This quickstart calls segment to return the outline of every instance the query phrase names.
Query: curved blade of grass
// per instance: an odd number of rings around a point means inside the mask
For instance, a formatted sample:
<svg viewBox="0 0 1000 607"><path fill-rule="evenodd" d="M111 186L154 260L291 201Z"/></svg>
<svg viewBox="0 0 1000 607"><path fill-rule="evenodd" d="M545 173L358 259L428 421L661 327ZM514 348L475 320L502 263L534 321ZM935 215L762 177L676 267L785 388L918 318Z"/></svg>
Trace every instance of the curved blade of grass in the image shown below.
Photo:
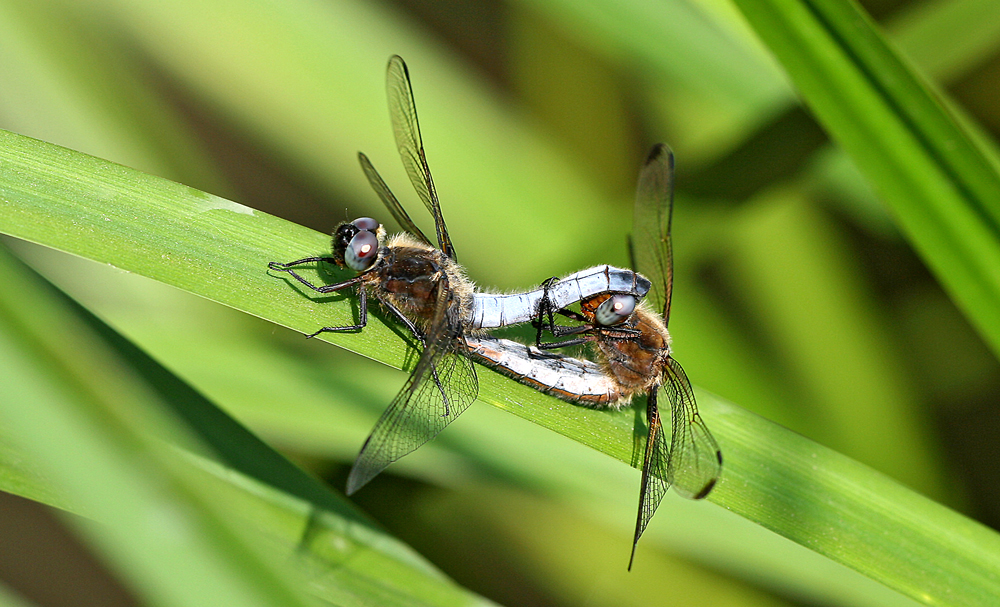
<svg viewBox="0 0 1000 607"><path fill-rule="evenodd" d="M306 575L310 592L328 602L338 605L378 605L405 607L448 605L484 606L494 604L459 587L417 557L408 559L386 558L381 553L394 551L397 541L381 532L316 507L314 503L278 489L217 462L177 449L172 452L184 474L195 478L211 496L212 500L225 505L227 518L260 535L267 550L288 559ZM80 503L63 495L53 500L54 485L50 475L39 472L32 464L37 458L0 437L0 489L58 508L80 512ZM98 522L109 523L102 516Z"/></svg>
<svg viewBox="0 0 1000 607"><path fill-rule="evenodd" d="M337 296L323 303L301 293L294 285L265 271L267 262L323 252L327 237L213 196L87 156L13 134L0 132L0 231L143 274L244 311L305 332L323 324L342 324L353 317L351 298ZM995 532L919 495L861 465L738 408L702 394L703 414L727 456L723 481L709 499L919 600L951 605L989 604L1000 592L1000 537ZM630 417L566 405L492 373L480 373L482 399L628 463L632 460L633 437ZM407 360L407 347L388 325L372 318L363 334L332 335L328 340L397 367Z"/></svg>
<svg viewBox="0 0 1000 607"><path fill-rule="evenodd" d="M8 347L4 349L5 385L19 387L5 392L0 411L19 409L26 420L7 414L4 418L22 422L5 426L0 463L0 488L103 521L88 531L115 556L136 551L160 564L151 590L147 588L149 573L137 575L131 567L123 567L146 592L156 592L176 575L193 577L193 584L215 583L209 575L198 579L198 569L173 566L169 556L173 541L132 529L132 519L120 515L131 506L140 510L172 508L183 512L198 511L182 490L164 491L159 505L145 502L143 488L114 476L118 469L134 461L145 480L156 485L194 487L195 494L213 507L229 524L238 520L238 529L252 529L269 545L268 554L279 563L296 554L305 566L310 588L321 587L320 597L337 604L424 605L468 605L485 603L448 580L409 549L370 525L352 507L257 439L196 392L84 310L66 305L65 296L44 288L6 254L0 255L0 273L7 288L0 297L0 321ZM88 454L85 439L67 442L65 433L39 439L25 422L44 432L53 416L46 408L24 407L29 395L59 388L61 370L71 377L61 404L63 417L71 420L79 413L72 405L90 400L107 401L110 415L95 415L94 431L107 446L117 431L133 443L123 461ZM142 401L146 388L157 393L171 412L227 464L220 464L164 446L183 433L167 419L145 410L162 403ZM40 367L35 375L19 375L16 383L9 376L30 362L35 350L43 350L51 364ZM208 538L225 534L218 521L208 520L200 534ZM291 575L284 581L299 590L307 588L306 579ZM64 480L69 473L90 489L89 495ZM126 502L126 507L110 511L107 502ZM222 565L230 547L220 541ZM88 325L113 348L115 357L98 338ZM123 411L124 424L118 428L114 418ZM136 542L131 546L115 534L121 534ZM58 474L46 473L46 468L59 467ZM241 561L233 559L231 565L242 569ZM63 467L52 462L74 460ZM135 377L145 380L145 385L135 385ZM165 475L149 459L163 465ZM248 575L260 575L250 565Z"/></svg>
<svg viewBox="0 0 1000 607"><path fill-rule="evenodd" d="M274 558L265 558L260 545L221 516L220 509L200 483L173 464L161 441L152 439L145 429L154 426L185 445L193 442L145 399L141 389L124 376L105 382L116 366L84 332L66 320L58 306L36 295L36 287L6 255L0 263L0 280L5 286L0 306L0 412L6 437L16 442L53 484L82 510L107 522L104 526L73 518L79 528L150 603L169 605L233 604L250 605L308 605L298 587L298 576ZM60 343L69 343L80 349L62 348Z"/></svg>
<svg viewBox="0 0 1000 607"><path fill-rule="evenodd" d="M845 149L899 219L902 228L937 277L999 356L1000 348L1000 238L1000 177L982 152L939 102L939 93L911 69L883 39L868 16L853 3L842 0L737 0L737 5L785 67L811 109L836 141Z"/></svg>
<svg viewBox="0 0 1000 607"><path fill-rule="evenodd" d="M915 602L877 582L735 515L700 503L669 496L639 546L638 571L629 577L625 568L635 516L635 496L639 475L618 461L492 407L479 404L462 415L460 424L393 466L392 475L418 479L456 496L472 493L474 502L484 499L484 485L499 487L504 494L531 493L545 495L554 515L569 520L571 510L588 512L591 523L578 529L580 536L592 538L611 529L622 542L606 564L581 570L560 559L578 577L592 577L599 569L604 583L628 593L646 594L635 585L634 575L666 580L677 575L676 565L658 560L664 550L684 561L700 562L699 574L684 575L684 593L694 601L713 605L711 588L741 580L756 588L818 604L858 607L912 607ZM308 456L348 463L404 380L404 374L343 350L316 343L233 310L149 280L22 242L17 250L80 301L214 399L229 412L272 442ZM505 554L522 534L534 535L533 545L552 544L543 554L573 541L540 521L523 520L523 528L488 542L490 552L498 545ZM502 500L474 513L469 511L457 525L491 527L503 521L482 521L515 506ZM446 568L456 560L444 543L434 541L433 558ZM684 364L695 351L702 357L706 341L686 335L683 344L698 344L696 349L684 348ZM429 507L419 498L406 501L406 510L426 512ZM429 535L463 536L463 530L446 525ZM543 575L540 584L560 587L560 577ZM683 300L690 311L693 290L685 287ZM659 594L652 593L637 603L657 602ZM480 378L493 374L482 368Z"/></svg>
<svg viewBox="0 0 1000 607"><path fill-rule="evenodd" d="M266 484L293 497L306 502L313 508L338 519L342 527L367 527L366 533L378 537L377 542L370 547L396 561L408 562L437 579L441 575L405 545L397 543L372 526L368 517L356 510L351 502L299 468L166 368L72 299L53 289L51 294L73 311L77 317L102 338L106 346L157 394L168 409L186 424L187 428L210 449L210 455L232 470L243 474L257 482Z"/></svg>

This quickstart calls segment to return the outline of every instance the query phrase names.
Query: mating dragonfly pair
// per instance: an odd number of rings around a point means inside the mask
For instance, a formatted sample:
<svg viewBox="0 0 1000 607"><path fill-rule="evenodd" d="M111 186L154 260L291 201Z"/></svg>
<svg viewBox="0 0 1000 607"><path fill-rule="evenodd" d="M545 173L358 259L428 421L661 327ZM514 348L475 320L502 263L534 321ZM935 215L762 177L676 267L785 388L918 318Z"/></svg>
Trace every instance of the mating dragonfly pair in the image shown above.
<svg viewBox="0 0 1000 607"><path fill-rule="evenodd" d="M665 145L654 146L640 173L633 222L633 271L602 265L559 279L549 279L539 289L517 294L478 293L457 261L425 156L407 68L400 56L389 61L387 80L390 114L396 142L410 180L435 222L437 247L418 229L365 155L359 152L360 165L373 188L404 232L387 238L384 227L371 217L339 225L333 235L332 256L311 257L287 263L270 262L269 269L286 272L304 286L323 294L354 286L359 302L359 321L351 326L323 327L307 337L324 332L358 331L366 326L369 295L401 322L421 344L422 351L414 369L365 442L348 477L347 494L354 493L392 463L428 442L470 406L479 393L473 359L530 386L578 405L621 409L636 395L646 393L648 434L643 464L639 506L632 551L667 489L672 485L685 497L701 500L712 490L721 472L721 451L698 413L691 385L681 366L672 358L667 328L672 288L671 220L673 185L673 155ZM315 286L292 268L321 261L351 268L359 275L335 284ZM535 347L489 336L487 330L528 322L538 327ZM553 349L585 343L593 344L597 363L550 353ZM664 396L670 406L671 422L669 439L660 420L659 404ZM579 324L556 324L557 313ZM580 312L567 309L579 303Z"/></svg>

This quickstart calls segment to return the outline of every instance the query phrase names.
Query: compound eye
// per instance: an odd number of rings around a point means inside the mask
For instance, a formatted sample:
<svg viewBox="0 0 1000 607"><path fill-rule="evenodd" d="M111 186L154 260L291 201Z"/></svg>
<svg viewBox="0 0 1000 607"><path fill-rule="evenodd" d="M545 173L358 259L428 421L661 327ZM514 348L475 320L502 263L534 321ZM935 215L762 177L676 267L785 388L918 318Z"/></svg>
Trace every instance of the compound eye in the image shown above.
<svg viewBox="0 0 1000 607"><path fill-rule="evenodd" d="M352 269L359 272L369 269L376 259L379 246L377 236L370 231L362 230L357 233L351 240L345 251L344 260L347 265Z"/></svg>
<svg viewBox="0 0 1000 607"><path fill-rule="evenodd" d="M375 219L367 217L364 217L356 219L351 223L360 230L375 232L379 226L379 224Z"/></svg>
<svg viewBox="0 0 1000 607"><path fill-rule="evenodd" d="M595 312L595 319L597 323L603 326L614 326L623 322L629 318L635 309L637 302L634 296L627 294L616 294L609 298L599 305Z"/></svg>

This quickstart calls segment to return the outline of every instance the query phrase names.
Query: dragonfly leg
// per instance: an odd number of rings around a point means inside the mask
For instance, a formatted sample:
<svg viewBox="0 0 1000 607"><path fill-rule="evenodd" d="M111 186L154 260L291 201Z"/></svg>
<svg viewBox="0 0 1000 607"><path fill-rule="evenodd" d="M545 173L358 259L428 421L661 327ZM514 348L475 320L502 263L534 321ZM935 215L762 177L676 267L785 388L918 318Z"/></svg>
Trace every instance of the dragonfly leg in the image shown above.
<svg viewBox="0 0 1000 607"><path fill-rule="evenodd" d="M549 288L557 281L557 277L552 277L542 283L543 295L539 303L537 316L532 320L532 324L536 329L536 346L541 349L553 349L586 343L589 339L581 338L551 342L542 342L542 332L547 331L554 337L562 337L587 332L593 328L589 323L574 327L569 327L557 325L554 320L554 315L558 314L579 322L586 323L586 319L578 313L567 309L555 309L548 295Z"/></svg>
<svg viewBox="0 0 1000 607"><path fill-rule="evenodd" d="M448 396L442 384L436 368L432 366L431 371L432 377L436 387L441 394L444 407L444 412L440 417L448 417L450 414L450 409Z"/></svg>
<svg viewBox="0 0 1000 607"><path fill-rule="evenodd" d="M272 270L286 272L302 284L310 289L320 293L329 293L338 291L344 288L358 283L363 280L364 274L359 275L353 278L335 284L316 286L290 268L298 265L323 261L329 263L336 264L336 259L329 257L311 257L287 263L271 262L267 266Z"/></svg>
<svg viewBox="0 0 1000 607"><path fill-rule="evenodd" d="M324 332L336 332L359 331L367 325L367 291L363 288L358 289L359 309L359 322L353 325L337 327L323 327L311 334L306 335L306 338L312 338Z"/></svg>
<svg viewBox="0 0 1000 607"><path fill-rule="evenodd" d="M547 328L553 337L558 338L585 333L590 334L594 328L589 324L584 324L576 326L562 326L553 324ZM591 339L588 337L584 337L546 342L541 342L539 333L539 339L536 339L536 345L539 349L546 350L562 348L587 343ZM558 312L574 320L585 320L572 312L563 310Z"/></svg>
<svg viewBox="0 0 1000 607"><path fill-rule="evenodd" d="M378 298L383 307L392 312L407 328L420 343L422 348L426 348L426 340L421 330L397 308L383 298Z"/></svg>
<svg viewBox="0 0 1000 607"><path fill-rule="evenodd" d="M536 344L540 344L542 333L545 328L551 328L555 326L553 314L553 305L549 297L549 290L553 284L557 281L557 277L551 277L543 282L541 285L543 289L543 295L538 305L538 313L536 318L532 320L533 326L537 329L536 336ZM549 318L547 327L542 320L547 316Z"/></svg>

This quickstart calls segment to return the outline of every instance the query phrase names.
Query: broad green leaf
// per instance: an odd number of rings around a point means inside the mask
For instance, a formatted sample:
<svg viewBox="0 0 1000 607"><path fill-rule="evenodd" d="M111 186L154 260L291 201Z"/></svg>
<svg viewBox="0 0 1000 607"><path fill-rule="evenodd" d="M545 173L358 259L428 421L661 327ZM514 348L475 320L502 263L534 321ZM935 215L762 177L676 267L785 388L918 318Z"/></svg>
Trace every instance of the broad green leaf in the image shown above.
<svg viewBox="0 0 1000 607"><path fill-rule="evenodd" d="M677 567L685 567L684 596L704 603L725 588L765 589L778 596L800 596L821 604L861 607L911 607L914 602L872 580L719 507L669 496L643 536L632 575L625 570L634 522L638 470L543 428L482 403L472 406L459 421L422 448L393 465L380 486L426 485L425 490L405 496L405 511L383 505L404 502L375 488L357 496L363 507L384 524L397 531L442 568L459 576L469 560L459 556L469 549L469 536L485 529L505 528L503 534L471 543L484 560L495 552L511 562L534 562L557 558L561 563L538 563L538 568L572 569L573 575L533 575L533 584L562 590L565 577L598 577L620 589L620 601L646 604L660 599L654 586L636 585L634 576L671 580ZM404 373L267 323L157 282L33 245L23 244L15 249L34 266L44 267L45 275L200 389L269 442L310 458L349 463L405 377ZM507 530L507 510L523 499L523 493L542 494L550 516L565 520L582 511L575 537L567 537L562 526L521 518L522 528ZM608 533L609 527L618 544L588 549L605 557L581 569L566 562L572 547ZM467 508L459 518L444 517L438 512L439 493ZM688 366L692 353L701 353L705 342L684 335L683 363ZM441 521L439 527L414 533L430 516ZM527 535L535 538L527 544L517 540ZM634 410L618 414L634 420ZM563 558L556 557L562 545L567 545ZM693 291L684 287L685 303ZM480 379L493 373L483 367Z"/></svg>

